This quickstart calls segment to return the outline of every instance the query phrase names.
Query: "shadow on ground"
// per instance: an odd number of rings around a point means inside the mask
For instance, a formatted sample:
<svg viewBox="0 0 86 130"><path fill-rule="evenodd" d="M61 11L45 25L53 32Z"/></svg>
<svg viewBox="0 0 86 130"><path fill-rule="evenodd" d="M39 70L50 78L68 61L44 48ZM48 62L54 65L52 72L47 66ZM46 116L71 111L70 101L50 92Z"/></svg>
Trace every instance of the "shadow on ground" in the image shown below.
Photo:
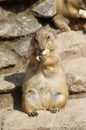
<svg viewBox="0 0 86 130"><path fill-rule="evenodd" d="M15 85L15 89L11 92L11 94L13 98L13 108L18 110L21 111L22 111L21 103L22 101L22 87L23 81L25 74L23 73L16 73L14 74L10 74L12 75L5 76L4 80L14 84Z"/></svg>

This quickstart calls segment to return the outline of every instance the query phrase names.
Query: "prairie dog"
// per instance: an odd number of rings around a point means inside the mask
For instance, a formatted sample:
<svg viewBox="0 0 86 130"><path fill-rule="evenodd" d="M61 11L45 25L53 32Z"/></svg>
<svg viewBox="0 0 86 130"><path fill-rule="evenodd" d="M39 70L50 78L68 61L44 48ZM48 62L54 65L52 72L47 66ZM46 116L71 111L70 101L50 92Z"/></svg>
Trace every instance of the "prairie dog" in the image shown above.
<svg viewBox="0 0 86 130"><path fill-rule="evenodd" d="M57 0L57 14L53 17L53 21L56 27L62 29L64 31L69 31L72 29L69 27L70 21L68 18L73 18L77 19L82 18L86 19L86 0ZM84 11L84 17L83 14L80 12Z"/></svg>
<svg viewBox="0 0 86 130"><path fill-rule="evenodd" d="M30 62L28 66L26 71L26 75L24 81L23 88L22 93L23 91L22 100L22 105L24 112L28 113L29 116L34 116L38 115L37 110L48 110L52 112L56 112L58 110L62 108L66 105L67 101L68 93L68 89L66 83L64 72L62 67L60 58L54 54L54 52L56 49L56 37L55 35L49 26L44 26L43 28L39 29L36 33L34 38L33 38L31 46L32 46L33 50L33 51L30 57Z"/></svg>

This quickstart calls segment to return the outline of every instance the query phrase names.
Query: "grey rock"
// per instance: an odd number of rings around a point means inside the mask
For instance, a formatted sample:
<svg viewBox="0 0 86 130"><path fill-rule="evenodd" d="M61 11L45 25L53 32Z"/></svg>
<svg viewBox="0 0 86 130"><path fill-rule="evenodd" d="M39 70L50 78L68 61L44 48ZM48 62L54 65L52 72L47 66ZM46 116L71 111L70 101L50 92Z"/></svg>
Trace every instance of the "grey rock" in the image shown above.
<svg viewBox="0 0 86 130"><path fill-rule="evenodd" d="M85 57L81 57L81 58L68 59L64 61L64 67L67 78L67 80L69 88L70 93L75 93L86 92L86 58Z"/></svg>
<svg viewBox="0 0 86 130"><path fill-rule="evenodd" d="M69 32L65 32L58 34L57 35L57 47L58 45L57 53L59 53L62 59L63 60L67 59L65 58L77 57L83 56L86 57L86 50L85 52L86 48L86 41L85 43L86 39L86 34L82 34L84 33L81 31L67 31Z"/></svg>
<svg viewBox="0 0 86 130"><path fill-rule="evenodd" d="M46 17L51 17L55 15L56 13L56 9L57 5L56 4L56 0L46 0L44 1L39 1L32 9L32 10L37 16Z"/></svg>
<svg viewBox="0 0 86 130"><path fill-rule="evenodd" d="M23 71L22 73L15 73L11 74L13 73L7 74L1 74L0 77L0 93L12 92L13 90L17 88L21 88L21 87L23 83L24 75Z"/></svg>
<svg viewBox="0 0 86 130"><path fill-rule="evenodd" d="M9 16L14 15L14 13L6 10L0 7L0 20L6 20Z"/></svg>
<svg viewBox="0 0 86 130"><path fill-rule="evenodd" d="M33 35L29 35L29 36L22 38L18 41L17 40L17 45L13 46L12 49L15 50L15 51L18 55L22 57L26 57L27 58L30 52L30 45Z"/></svg>
<svg viewBox="0 0 86 130"><path fill-rule="evenodd" d="M15 88L15 85L6 81L5 81L0 78L0 93L3 93L11 91Z"/></svg>
<svg viewBox="0 0 86 130"><path fill-rule="evenodd" d="M1 20L0 25L0 36L3 37L15 37L29 35L27 34L33 33L38 29L41 27L41 23L40 25L39 23L35 17L33 15L19 14L20 15L12 16L8 18L2 22Z"/></svg>
<svg viewBox="0 0 86 130"><path fill-rule="evenodd" d="M85 98L77 99L73 99L69 101L67 106L62 110L61 111L56 113L57 114L53 114L49 112L45 111L38 111L38 116L36 117L28 117L28 115L18 110L13 110L7 113L5 119L3 129L6 130L27 130L25 129L30 130L85 130L86 128L86 114L85 116L86 110L86 96Z"/></svg>
<svg viewBox="0 0 86 130"><path fill-rule="evenodd" d="M17 64L17 57L13 54L15 53L13 53L9 50L0 48L0 69L2 69L6 67L13 66L13 65L16 66Z"/></svg>

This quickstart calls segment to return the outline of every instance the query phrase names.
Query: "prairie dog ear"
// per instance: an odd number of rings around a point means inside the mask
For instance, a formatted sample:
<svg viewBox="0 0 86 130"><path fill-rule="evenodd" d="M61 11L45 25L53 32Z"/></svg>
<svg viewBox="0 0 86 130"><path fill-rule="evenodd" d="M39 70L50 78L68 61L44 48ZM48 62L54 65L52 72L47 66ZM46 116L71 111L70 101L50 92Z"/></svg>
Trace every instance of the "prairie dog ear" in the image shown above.
<svg viewBox="0 0 86 130"><path fill-rule="evenodd" d="M54 29L51 29L53 34L56 39L57 37L57 35Z"/></svg>
<svg viewBox="0 0 86 130"><path fill-rule="evenodd" d="M53 30L52 29L48 23L45 27L44 25L44 29L47 31Z"/></svg>
<svg viewBox="0 0 86 130"><path fill-rule="evenodd" d="M54 29L52 29L49 25L48 23L45 27L46 29L50 30L53 34L55 38L57 37L56 32L55 33Z"/></svg>

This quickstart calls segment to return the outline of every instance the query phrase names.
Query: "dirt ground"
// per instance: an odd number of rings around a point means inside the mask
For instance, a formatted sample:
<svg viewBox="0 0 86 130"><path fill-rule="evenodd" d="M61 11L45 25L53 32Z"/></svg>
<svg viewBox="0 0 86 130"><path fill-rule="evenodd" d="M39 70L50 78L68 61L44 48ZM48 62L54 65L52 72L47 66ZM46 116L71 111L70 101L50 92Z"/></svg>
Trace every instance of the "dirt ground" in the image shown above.
<svg viewBox="0 0 86 130"><path fill-rule="evenodd" d="M84 98L73 99L69 100L69 101L66 107L58 112L54 114L51 113L47 111L38 111L38 116L36 117L30 117L26 114L19 108L12 108L12 106L10 103L9 107L1 109L0 110L0 118L1 130L85 130L86 128L86 97L82 97Z"/></svg>

